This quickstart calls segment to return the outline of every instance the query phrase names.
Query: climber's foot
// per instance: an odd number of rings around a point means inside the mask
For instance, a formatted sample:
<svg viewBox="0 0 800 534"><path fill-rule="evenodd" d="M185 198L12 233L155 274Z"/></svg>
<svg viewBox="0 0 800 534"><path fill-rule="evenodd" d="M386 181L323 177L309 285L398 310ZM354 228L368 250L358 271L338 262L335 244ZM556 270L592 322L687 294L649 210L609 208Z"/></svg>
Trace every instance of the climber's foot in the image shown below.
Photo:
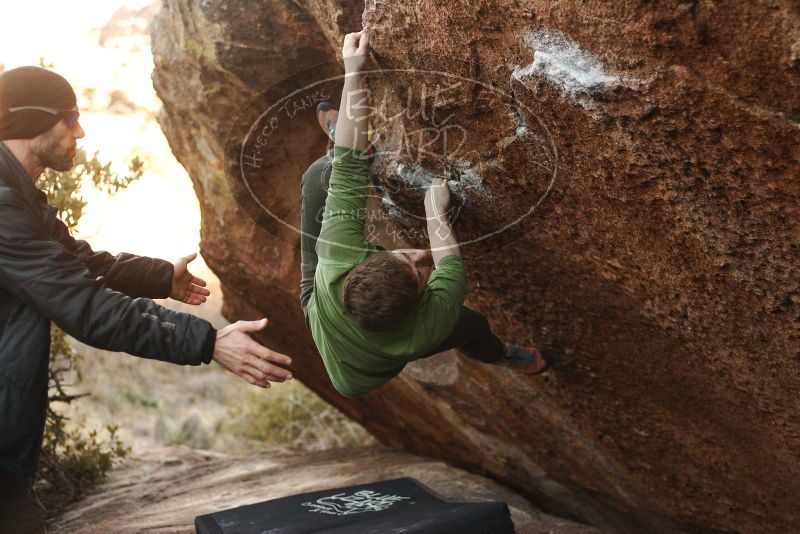
<svg viewBox="0 0 800 534"><path fill-rule="evenodd" d="M552 358L548 355L543 355L541 351L534 347L522 347L516 344L505 343L506 352L504 358L495 363L502 366L507 367L519 373L529 375L541 374L549 370L553 364Z"/></svg>
<svg viewBox="0 0 800 534"><path fill-rule="evenodd" d="M338 119L338 110L329 102L321 102L317 107L317 116L319 124L331 141L334 141L335 137L336 124Z"/></svg>
<svg viewBox="0 0 800 534"><path fill-rule="evenodd" d="M364 152L365 156L371 164L377 153L377 147L374 142L370 142Z"/></svg>

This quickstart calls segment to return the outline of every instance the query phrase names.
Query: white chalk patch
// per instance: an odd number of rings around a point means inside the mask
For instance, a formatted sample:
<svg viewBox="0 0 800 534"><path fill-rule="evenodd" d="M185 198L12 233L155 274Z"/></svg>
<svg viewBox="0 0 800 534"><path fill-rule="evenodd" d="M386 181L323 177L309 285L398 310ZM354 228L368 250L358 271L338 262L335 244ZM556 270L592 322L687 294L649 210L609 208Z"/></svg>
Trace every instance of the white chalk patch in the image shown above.
<svg viewBox="0 0 800 534"><path fill-rule="evenodd" d="M509 110L508 113L509 118L517 125L515 132L516 136L523 136L529 132L528 125L526 118L517 110Z"/></svg>
<svg viewBox="0 0 800 534"><path fill-rule="evenodd" d="M477 195L483 198L487 198L490 196L480 176L476 173L472 164L467 161L461 161L458 163L458 167L460 174L460 178L458 182L460 184L462 193L465 196Z"/></svg>
<svg viewBox="0 0 800 534"><path fill-rule="evenodd" d="M586 107L591 103L585 98L593 93L612 88L625 81L624 77L608 73L603 66L593 55L567 36L551 29L540 29L529 32L522 40L534 54L532 63L524 67L516 67L511 76L520 81L530 77L539 77L558 87L565 96L577 101Z"/></svg>
<svg viewBox="0 0 800 534"><path fill-rule="evenodd" d="M402 163L397 165L397 175L401 181L415 188L427 190L433 179L442 177L428 171L421 167L416 165L407 165Z"/></svg>
<svg viewBox="0 0 800 534"><path fill-rule="evenodd" d="M406 213L389 197L387 193L384 193L381 199L387 213L394 219L399 220L404 222L408 222L408 218Z"/></svg>
<svg viewBox="0 0 800 534"><path fill-rule="evenodd" d="M471 163L464 160L454 162L455 176L446 177L429 171L420 166L411 164L397 164L396 175L401 181L415 188L426 192L434 178L446 178L450 189L460 202L464 202L469 198L479 197L486 200L490 195L481 178L475 171Z"/></svg>

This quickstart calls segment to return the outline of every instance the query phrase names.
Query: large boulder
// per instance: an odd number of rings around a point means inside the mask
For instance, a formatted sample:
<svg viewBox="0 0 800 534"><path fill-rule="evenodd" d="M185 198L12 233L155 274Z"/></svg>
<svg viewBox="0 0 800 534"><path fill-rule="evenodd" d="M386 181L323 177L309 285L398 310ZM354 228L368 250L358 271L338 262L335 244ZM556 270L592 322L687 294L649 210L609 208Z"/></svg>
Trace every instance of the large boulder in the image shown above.
<svg viewBox="0 0 800 534"><path fill-rule="evenodd" d="M547 2L536 0L461 0L448 3L317 0L309 2L168 0L153 25L154 84L165 106L159 118L174 152L193 179L203 212L202 254L222 280L228 319L271 317L264 343L295 356L295 375L389 445L441 458L497 478L551 511L617 531L790 531L800 523L800 403L800 277L797 269L800 240L800 8L796 4L737 1L724 7L705 2ZM299 311L299 176L326 148L326 139L314 122L313 103L322 98L338 99L337 56L343 34L364 24L372 31L374 72L368 76L373 99L382 106L373 125L383 151L372 166L384 241L424 244L419 222L421 190L433 174L449 178L459 200L456 226L469 259L470 304L485 313L502 337L548 346L560 359L548 376L527 378L449 354L416 363L384 387L362 398L346 399L334 393ZM267 126L280 112L282 121L274 136Z"/></svg>

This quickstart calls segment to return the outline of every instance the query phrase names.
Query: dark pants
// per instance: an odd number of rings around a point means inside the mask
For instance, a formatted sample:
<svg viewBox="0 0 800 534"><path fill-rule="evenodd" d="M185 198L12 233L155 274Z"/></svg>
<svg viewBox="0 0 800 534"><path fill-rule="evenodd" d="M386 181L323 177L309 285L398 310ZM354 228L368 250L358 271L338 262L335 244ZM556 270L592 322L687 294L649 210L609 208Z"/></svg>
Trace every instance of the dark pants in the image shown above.
<svg viewBox="0 0 800 534"><path fill-rule="evenodd" d="M322 218L331 174L333 151L331 150L311 165L303 175L301 185L301 266L300 301L304 314L314 286L314 280L318 259L315 248L317 239L321 230ZM487 363L499 360L504 356L505 348L502 342L493 334L485 317L480 313L463 306L458 322L449 336L437 349L425 356L429 356L455 348L470 358Z"/></svg>
<svg viewBox="0 0 800 534"><path fill-rule="evenodd" d="M431 356L448 350L455 349L471 359L486 363L490 363L501 359L505 354L505 346L492 332L487 320L482 314L463 305L458 322L448 337L433 351L425 356Z"/></svg>
<svg viewBox="0 0 800 534"><path fill-rule="evenodd" d="M321 231L322 219L331 175L333 156L333 150L329 150L326 154L314 162L303 175L301 182L301 268L300 301L301 307L305 315L307 305L313 291L315 274L318 261L318 257L315 250L317 239Z"/></svg>
<svg viewBox="0 0 800 534"><path fill-rule="evenodd" d="M15 474L0 472L0 533L7 534L45 534L45 513L33 492L30 482Z"/></svg>

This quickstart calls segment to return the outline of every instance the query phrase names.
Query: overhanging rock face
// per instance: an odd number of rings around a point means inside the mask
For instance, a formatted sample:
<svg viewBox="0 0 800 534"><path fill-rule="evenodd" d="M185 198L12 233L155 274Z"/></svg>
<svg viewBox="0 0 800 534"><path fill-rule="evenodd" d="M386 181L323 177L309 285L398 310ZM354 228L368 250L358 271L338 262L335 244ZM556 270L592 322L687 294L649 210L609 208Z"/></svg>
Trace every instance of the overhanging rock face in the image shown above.
<svg viewBox="0 0 800 534"><path fill-rule="evenodd" d="M553 511L619 531L789 531L800 522L800 309L800 181L800 7L787 2L770 5L740 1L721 7L709 3L561 2L484 0L456 2L232 2L167 1L153 26L154 83L165 105L160 120L175 153L192 176L203 210L202 253L224 283L228 318L270 316L267 344L295 356L295 375L389 444L440 457L497 478ZM375 134L384 150L373 166L383 236L419 243L420 187L433 175L447 176L459 200L456 227L469 260L470 304L484 312L503 337L549 346L560 355L557 369L545 377L524 378L449 354L413 365L385 387L360 399L345 399L333 392L298 309L299 176L325 149L325 139L313 120L313 103L326 97L338 100L335 62L343 33L359 29L363 21L371 29L374 67L368 83L380 112L375 114ZM284 121L271 133L268 121L279 114Z"/></svg>

